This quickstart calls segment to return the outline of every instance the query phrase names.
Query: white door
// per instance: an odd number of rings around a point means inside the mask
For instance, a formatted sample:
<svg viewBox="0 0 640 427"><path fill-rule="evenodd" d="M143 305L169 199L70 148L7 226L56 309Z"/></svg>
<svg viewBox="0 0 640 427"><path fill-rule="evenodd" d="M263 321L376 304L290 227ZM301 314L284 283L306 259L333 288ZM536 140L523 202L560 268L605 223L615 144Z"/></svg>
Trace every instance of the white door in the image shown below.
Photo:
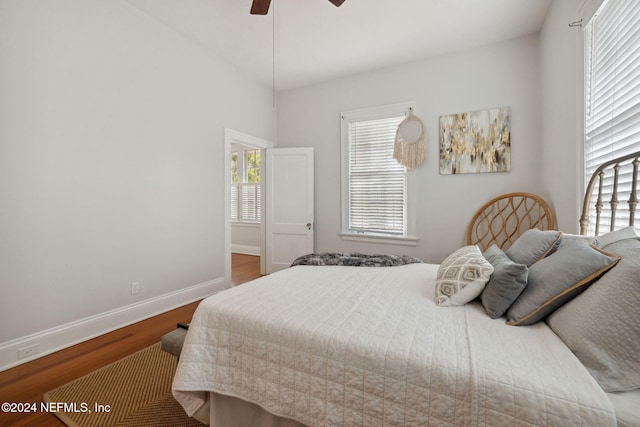
<svg viewBox="0 0 640 427"><path fill-rule="evenodd" d="M286 268L298 257L313 252L314 244L314 234L313 230L314 218L314 171L313 148L275 148L266 150L266 269L267 274Z"/></svg>

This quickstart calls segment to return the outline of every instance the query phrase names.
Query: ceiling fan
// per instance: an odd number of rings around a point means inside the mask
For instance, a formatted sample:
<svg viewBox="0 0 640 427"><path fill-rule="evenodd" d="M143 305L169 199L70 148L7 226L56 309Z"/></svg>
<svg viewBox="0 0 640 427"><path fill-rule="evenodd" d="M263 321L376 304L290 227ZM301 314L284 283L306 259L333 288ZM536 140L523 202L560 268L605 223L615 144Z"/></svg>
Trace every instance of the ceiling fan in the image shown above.
<svg viewBox="0 0 640 427"><path fill-rule="evenodd" d="M263 15L267 15L271 1L272 0L253 0L250 14ZM346 0L328 0L337 7L338 7Z"/></svg>

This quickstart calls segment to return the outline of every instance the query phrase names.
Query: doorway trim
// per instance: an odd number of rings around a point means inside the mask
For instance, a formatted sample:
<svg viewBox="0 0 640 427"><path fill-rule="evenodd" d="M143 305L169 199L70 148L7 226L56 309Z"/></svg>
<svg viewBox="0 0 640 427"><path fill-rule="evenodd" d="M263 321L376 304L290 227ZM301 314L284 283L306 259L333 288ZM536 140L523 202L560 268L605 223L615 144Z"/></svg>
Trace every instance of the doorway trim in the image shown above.
<svg viewBox="0 0 640 427"><path fill-rule="evenodd" d="M230 213L231 203L230 191L231 185L231 153L233 144L240 144L263 150L260 158L264 158L265 150L273 147L274 143L244 133L227 128L224 128L224 169L225 195L224 204L225 208L224 225L225 229L224 234L224 263L225 287L231 287L231 217ZM261 235L260 252L260 268L261 274L265 274L266 268L265 216L266 212L264 203L262 203L261 210L260 235ZM262 200L264 201L266 188L264 180L262 178L261 183ZM262 175L264 178L264 171Z"/></svg>

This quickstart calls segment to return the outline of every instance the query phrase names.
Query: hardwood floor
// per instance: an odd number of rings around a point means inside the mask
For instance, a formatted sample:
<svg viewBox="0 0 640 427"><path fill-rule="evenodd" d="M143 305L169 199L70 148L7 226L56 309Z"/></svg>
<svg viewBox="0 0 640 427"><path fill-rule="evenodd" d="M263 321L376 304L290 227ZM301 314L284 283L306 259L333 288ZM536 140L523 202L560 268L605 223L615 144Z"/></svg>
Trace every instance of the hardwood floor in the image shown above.
<svg viewBox="0 0 640 427"><path fill-rule="evenodd" d="M237 285L254 279L261 276L260 271L260 257L242 254L232 253L232 285Z"/></svg>
<svg viewBox="0 0 640 427"><path fill-rule="evenodd" d="M36 404L38 409L44 393L109 364L159 341L163 335L173 330L178 322L190 322L199 301L189 304L59 351L0 373L0 403L8 402ZM0 412L0 426L65 426L54 414L39 411L34 413L10 413ZM259 257L233 254L232 259L232 284L237 285L259 277Z"/></svg>

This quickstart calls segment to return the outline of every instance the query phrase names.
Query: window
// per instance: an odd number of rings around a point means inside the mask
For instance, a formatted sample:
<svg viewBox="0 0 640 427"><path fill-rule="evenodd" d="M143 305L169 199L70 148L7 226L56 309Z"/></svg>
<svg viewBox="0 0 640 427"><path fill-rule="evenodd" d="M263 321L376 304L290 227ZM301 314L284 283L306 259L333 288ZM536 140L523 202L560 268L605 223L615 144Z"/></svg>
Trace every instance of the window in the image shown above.
<svg viewBox="0 0 640 427"><path fill-rule="evenodd" d="M640 69L640 2L624 0L605 0L586 26L584 31L585 49L585 177L586 181L599 165L616 157L640 150ZM624 168L620 170L619 180L620 186L619 198L628 197L624 192L625 187L630 190L631 172L630 165L628 170ZM606 185L603 192L603 201L610 200L613 176L604 179ZM624 210L618 210L615 221L621 225L628 225L628 213ZM610 210L606 202L602 212L602 218L610 218ZM590 227L595 223L595 208L590 217ZM590 228L587 232L595 231Z"/></svg>
<svg viewBox="0 0 640 427"><path fill-rule="evenodd" d="M394 141L397 127L410 109L415 107L413 103L406 103L367 109L350 111L342 113L342 151L343 155L342 172L342 238L346 240L375 240L379 242L415 245L413 205L413 174L393 159Z"/></svg>
<svg viewBox="0 0 640 427"><path fill-rule="evenodd" d="M254 149L242 149L232 152L231 161L231 220L236 222L257 223L261 221L261 154L260 150Z"/></svg>

